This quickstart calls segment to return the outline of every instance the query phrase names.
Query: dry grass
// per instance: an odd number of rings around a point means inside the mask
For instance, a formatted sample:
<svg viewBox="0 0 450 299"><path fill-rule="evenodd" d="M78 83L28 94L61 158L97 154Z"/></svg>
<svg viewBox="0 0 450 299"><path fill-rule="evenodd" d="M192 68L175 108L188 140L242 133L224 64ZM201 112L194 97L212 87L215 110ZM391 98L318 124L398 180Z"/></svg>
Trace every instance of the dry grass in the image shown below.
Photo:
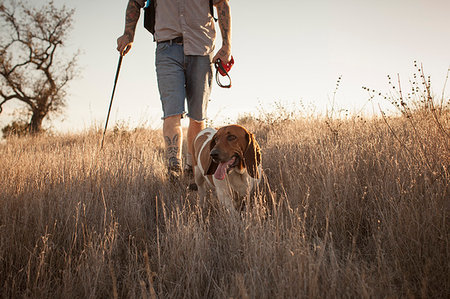
<svg viewBox="0 0 450 299"><path fill-rule="evenodd" d="M160 132L146 130L118 131L108 136L104 150L98 151L99 133L89 132L80 135L10 139L0 146L0 283L2 297L131 298L322 298L351 297L355 298L416 297L448 298L450 294L449 139L444 135L450 131L449 112L445 109L436 114L425 109L416 111L409 118L405 116L382 119L349 118L344 120L280 117L268 119L243 118L240 122L254 132L262 148L265 179L261 188L248 204L240 219L230 218L214 200L199 204L195 194L167 181L163 164L163 144Z"/></svg>

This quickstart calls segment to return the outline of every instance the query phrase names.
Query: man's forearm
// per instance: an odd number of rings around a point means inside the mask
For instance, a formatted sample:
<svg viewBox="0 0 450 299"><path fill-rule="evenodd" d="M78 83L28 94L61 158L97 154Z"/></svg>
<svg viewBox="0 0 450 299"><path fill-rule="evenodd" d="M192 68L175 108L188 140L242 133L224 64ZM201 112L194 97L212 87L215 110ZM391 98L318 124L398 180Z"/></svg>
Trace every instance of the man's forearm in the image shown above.
<svg viewBox="0 0 450 299"><path fill-rule="evenodd" d="M125 26L124 35L128 36L129 40L132 41L134 40L136 25L140 15L140 11L141 7L134 0L130 0L127 7L126 11L126 15Z"/></svg>
<svg viewBox="0 0 450 299"><path fill-rule="evenodd" d="M220 28L223 41L223 46L227 46L231 47L231 12L228 0L224 0L219 3L216 6L218 14L218 18L219 26Z"/></svg>

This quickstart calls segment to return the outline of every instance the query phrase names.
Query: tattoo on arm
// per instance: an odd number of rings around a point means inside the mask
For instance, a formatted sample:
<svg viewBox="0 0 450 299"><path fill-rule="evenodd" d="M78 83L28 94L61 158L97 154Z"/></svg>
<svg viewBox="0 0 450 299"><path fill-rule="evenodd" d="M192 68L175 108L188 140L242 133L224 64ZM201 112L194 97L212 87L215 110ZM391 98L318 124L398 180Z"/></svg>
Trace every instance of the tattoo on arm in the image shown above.
<svg viewBox="0 0 450 299"><path fill-rule="evenodd" d="M216 5L218 13L218 20L223 40L223 45L231 45L231 16L230 7L228 1L229 0L225 0L220 2L220 3Z"/></svg>
<svg viewBox="0 0 450 299"><path fill-rule="evenodd" d="M133 41L134 37L136 25L140 15L140 11L141 7L134 1L130 0L127 7L126 12L125 29L124 34L126 35Z"/></svg>

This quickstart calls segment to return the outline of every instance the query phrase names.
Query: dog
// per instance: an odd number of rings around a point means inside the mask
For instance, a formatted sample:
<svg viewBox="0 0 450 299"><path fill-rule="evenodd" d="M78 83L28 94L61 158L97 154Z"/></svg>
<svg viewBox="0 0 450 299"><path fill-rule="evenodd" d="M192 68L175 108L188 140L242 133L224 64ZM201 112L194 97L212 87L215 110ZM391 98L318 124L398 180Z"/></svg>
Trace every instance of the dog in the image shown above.
<svg viewBox="0 0 450 299"><path fill-rule="evenodd" d="M229 125L216 130L212 128L207 128L201 131L196 137L194 143L194 175L195 181L198 187L199 197L204 200L208 186L214 190L220 202L230 211L240 209L242 203L242 199L250 195L251 191L256 188L261 179L262 172L260 148L252 133L240 125Z"/></svg>

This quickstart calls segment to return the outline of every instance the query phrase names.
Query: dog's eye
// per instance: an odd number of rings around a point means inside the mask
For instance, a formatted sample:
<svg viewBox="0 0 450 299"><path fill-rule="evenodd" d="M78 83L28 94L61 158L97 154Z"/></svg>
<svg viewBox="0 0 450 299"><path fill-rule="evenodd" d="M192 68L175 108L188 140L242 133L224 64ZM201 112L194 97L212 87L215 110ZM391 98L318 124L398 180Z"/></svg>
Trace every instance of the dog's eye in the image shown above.
<svg viewBox="0 0 450 299"><path fill-rule="evenodd" d="M227 138L228 141L234 141L237 137L233 135L228 135Z"/></svg>

